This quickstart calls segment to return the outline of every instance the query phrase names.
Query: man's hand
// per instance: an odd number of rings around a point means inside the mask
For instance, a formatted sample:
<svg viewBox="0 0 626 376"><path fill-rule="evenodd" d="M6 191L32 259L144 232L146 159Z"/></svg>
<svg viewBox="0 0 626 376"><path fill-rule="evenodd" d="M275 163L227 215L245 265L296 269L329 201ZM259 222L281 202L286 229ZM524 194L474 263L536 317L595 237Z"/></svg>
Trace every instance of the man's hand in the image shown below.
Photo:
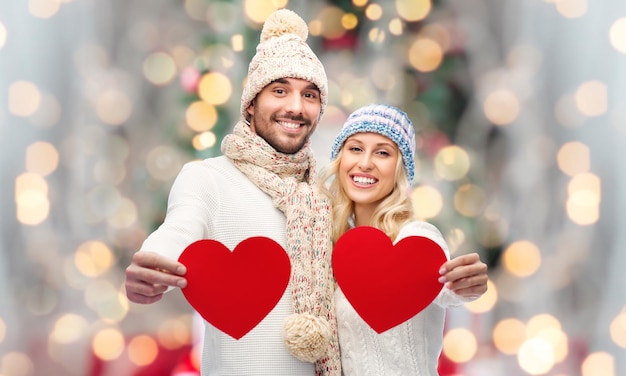
<svg viewBox="0 0 626 376"><path fill-rule="evenodd" d="M445 283L447 287L458 295L468 298L478 297L483 295L487 290L487 283L488 279L487 270L487 265L481 261L477 252L459 256L443 264L439 272L441 276L438 281Z"/></svg>
<svg viewBox="0 0 626 376"><path fill-rule="evenodd" d="M184 288L187 284L186 278L181 277L186 273L186 269L184 265L176 261L153 252L138 252L133 255L132 263L126 268L126 280L125 284L127 297L131 302L143 304L148 304L156 302L162 298L165 291L171 286Z"/></svg>

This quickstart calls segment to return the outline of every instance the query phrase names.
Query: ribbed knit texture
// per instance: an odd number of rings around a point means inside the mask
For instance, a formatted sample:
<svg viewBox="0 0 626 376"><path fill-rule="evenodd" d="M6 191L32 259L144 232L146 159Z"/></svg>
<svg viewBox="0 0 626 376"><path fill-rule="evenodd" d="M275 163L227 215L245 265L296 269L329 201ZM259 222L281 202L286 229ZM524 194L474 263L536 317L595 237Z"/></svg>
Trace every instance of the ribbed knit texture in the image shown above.
<svg viewBox="0 0 626 376"><path fill-rule="evenodd" d="M249 126L241 120L235 127L232 133L225 137L222 144L222 152L256 185L271 197L274 205L284 213L287 219L286 225L288 252L292 265L291 283L294 313L307 314L323 318L330 324L331 336L326 356L316 362L317 375L341 375L341 367L337 337L333 295L334 287L331 265L331 257L332 247L330 234L331 218L329 201L319 192L315 181L316 175L314 157L308 143L298 152L294 154L279 153L260 137L250 131Z"/></svg>

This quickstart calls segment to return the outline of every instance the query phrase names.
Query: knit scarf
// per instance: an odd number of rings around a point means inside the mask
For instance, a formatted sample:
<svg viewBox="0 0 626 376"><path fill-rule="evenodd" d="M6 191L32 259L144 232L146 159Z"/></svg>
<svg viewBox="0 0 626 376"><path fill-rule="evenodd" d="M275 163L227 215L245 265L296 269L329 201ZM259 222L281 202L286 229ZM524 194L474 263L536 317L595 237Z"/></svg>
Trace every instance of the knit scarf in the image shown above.
<svg viewBox="0 0 626 376"><path fill-rule="evenodd" d="M330 233L331 223L330 205L328 199L320 193L316 184L315 161L308 141L301 150L294 154L279 153L263 139L251 131L248 124L240 120L236 125L232 133L226 136L222 143L222 153L232 160L235 166L263 191L271 197L274 205L286 215L287 252L290 258L292 268L290 281L294 314L285 322L285 342L291 353L299 359L316 363L316 375L341 375L341 369L333 293L334 287L331 265L332 246Z"/></svg>

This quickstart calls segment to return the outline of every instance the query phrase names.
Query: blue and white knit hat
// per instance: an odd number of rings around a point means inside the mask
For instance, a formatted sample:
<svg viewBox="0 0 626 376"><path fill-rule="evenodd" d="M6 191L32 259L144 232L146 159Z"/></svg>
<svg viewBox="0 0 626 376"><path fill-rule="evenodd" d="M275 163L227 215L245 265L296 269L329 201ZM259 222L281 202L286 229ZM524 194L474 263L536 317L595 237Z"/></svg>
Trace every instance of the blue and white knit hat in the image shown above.
<svg viewBox="0 0 626 376"><path fill-rule="evenodd" d="M344 143L349 137L357 133L371 132L380 134L387 137L396 143L402 155L404 164L409 182L413 180L415 172L415 164L414 159L416 146L415 135L415 131L411 121L405 112L395 107L382 104L371 104L360 108L350 114L341 131L334 140L331 151L331 160L335 159Z"/></svg>

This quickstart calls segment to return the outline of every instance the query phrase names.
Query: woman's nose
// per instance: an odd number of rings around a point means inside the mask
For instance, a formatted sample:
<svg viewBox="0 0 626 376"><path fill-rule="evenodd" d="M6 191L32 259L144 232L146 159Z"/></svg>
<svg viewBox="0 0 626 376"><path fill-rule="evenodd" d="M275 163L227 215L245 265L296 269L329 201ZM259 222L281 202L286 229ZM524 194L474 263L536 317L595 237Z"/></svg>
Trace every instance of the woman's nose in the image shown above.
<svg viewBox="0 0 626 376"><path fill-rule="evenodd" d="M371 169L373 165L372 162L371 155L368 154L370 153L363 153L359 161L358 166L360 169L366 171Z"/></svg>

